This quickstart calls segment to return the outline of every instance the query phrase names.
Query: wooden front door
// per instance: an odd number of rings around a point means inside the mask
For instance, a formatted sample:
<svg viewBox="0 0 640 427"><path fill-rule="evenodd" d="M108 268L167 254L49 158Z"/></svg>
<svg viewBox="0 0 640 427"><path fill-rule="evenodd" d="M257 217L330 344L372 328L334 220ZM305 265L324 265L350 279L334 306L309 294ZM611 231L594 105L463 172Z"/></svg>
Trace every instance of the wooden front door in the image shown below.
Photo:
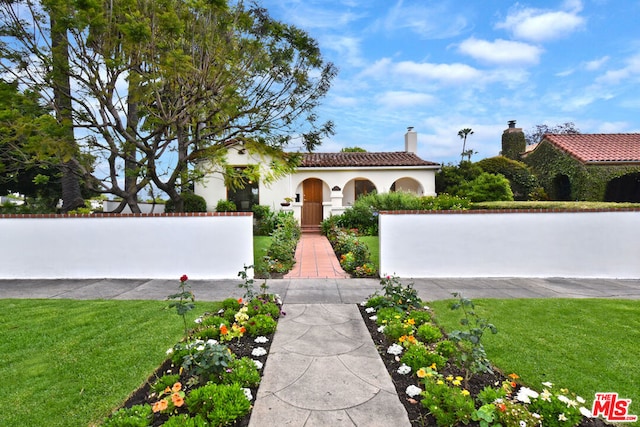
<svg viewBox="0 0 640 427"><path fill-rule="evenodd" d="M323 182L319 179L310 178L303 182L303 195L302 218L301 217L302 226L317 226L322 222L323 212L322 201L323 203Z"/></svg>

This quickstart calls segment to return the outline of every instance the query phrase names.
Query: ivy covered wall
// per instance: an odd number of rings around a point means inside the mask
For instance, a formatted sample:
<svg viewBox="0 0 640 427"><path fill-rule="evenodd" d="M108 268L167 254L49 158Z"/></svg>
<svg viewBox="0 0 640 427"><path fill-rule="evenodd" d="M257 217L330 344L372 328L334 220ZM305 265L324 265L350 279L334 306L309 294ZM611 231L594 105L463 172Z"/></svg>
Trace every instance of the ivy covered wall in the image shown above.
<svg viewBox="0 0 640 427"><path fill-rule="evenodd" d="M522 160L531 167L538 179L539 184L543 187L551 199L558 199L557 189L553 182L557 176L564 175L568 177L571 189L570 200L593 201L604 201L607 184L613 179L627 174L640 172L640 165L585 165L573 157L546 141L542 141L536 149Z"/></svg>

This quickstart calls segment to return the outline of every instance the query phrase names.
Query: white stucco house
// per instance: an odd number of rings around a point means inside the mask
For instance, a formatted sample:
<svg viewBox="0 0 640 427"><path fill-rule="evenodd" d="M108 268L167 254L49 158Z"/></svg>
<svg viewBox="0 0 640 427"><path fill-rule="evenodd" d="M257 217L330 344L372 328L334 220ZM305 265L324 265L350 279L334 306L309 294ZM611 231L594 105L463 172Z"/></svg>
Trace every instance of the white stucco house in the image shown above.
<svg viewBox="0 0 640 427"><path fill-rule="evenodd" d="M241 190L229 191L225 186L221 173L211 173L195 185L194 192L206 199L208 210L213 211L219 200L233 200L239 211L250 211L254 204L266 205L275 210L283 209L292 211L303 227L313 227L319 225L322 220L332 215L340 214L356 200L358 196L374 191L381 193L392 191L408 191L427 196L435 196L435 174L440 168L440 164L421 159L417 154L417 133L410 127L405 135L405 150L394 152L349 152L327 153L305 153L301 164L295 172L268 184L259 182L251 183ZM230 145L227 154L227 164L236 167L243 167L256 164L268 168L269 162L262 158L251 155L240 146ZM285 199L290 197L293 201L286 207L281 206Z"/></svg>

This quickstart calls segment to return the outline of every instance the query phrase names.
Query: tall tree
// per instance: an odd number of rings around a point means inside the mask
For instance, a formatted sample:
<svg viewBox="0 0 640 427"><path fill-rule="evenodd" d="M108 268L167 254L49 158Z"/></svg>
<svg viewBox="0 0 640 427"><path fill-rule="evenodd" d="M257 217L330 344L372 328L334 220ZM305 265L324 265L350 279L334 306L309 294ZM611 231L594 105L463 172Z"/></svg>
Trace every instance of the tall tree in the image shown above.
<svg viewBox="0 0 640 427"><path fill-rule="evenodd" d="M300 138L307 149L311 150L321 142L321 138L334 130L332 122L318 123L314 111L328 90L337 69L323 60L316 42L299 29L272 19L265 9L255 6L246 9L242 1L231 5L223 0L110 0L78 3L68 33L71 39L69 72L74 88L74 119L77 127L90 135L82 147L97 159L96 174L84 163L80 167L88 182L101 192L116 194L134 206L137 192L152 185L168 194L179 210L182 203L180 193L210 170L227 170L230 184L242 185L244 180L235 169L225 166L226 147L231 142L243 144L246 150L272 159L272 173L259 179L268 180L293 168L300 157L283 151L292 138ZM255 181L256 170L246 169Z"/></svg>
<svg viewBox="0 0 640 427"><path fill-rule="evenodd" d="M466 150L466 144L467 138L468 136L473 134L474 133L472 129L470 128L463 128L458 132L458 136L463 140L463 146L461 154L461 164L464 160L464 156L468 156L469 162L472 154L474 154L472 150Z"/></svg>
<svg viewBox="0 0 640 427"><path fill-rule="evenodd" d="M541 141L543 136L548 133L553 134L577 134L581 133L580 131L573 122L564 122L566 123L549 126L545 124L540 124L535 126L529 131L525 133L525 138L527 142L527 145L535 144Z"/></svg>

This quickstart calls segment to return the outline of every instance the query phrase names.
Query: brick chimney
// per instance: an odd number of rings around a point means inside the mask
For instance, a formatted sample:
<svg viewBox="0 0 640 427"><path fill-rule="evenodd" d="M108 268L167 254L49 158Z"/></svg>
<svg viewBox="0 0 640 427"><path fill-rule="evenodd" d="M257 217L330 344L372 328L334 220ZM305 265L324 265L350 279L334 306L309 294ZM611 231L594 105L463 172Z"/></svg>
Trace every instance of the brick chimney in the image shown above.
<svg viewBox="0 0 640 427"><path fill-rule="evenodd" d="M413 127L408 127L405 136L405 152L417 154L417 134L413 129Z"/></svg>

